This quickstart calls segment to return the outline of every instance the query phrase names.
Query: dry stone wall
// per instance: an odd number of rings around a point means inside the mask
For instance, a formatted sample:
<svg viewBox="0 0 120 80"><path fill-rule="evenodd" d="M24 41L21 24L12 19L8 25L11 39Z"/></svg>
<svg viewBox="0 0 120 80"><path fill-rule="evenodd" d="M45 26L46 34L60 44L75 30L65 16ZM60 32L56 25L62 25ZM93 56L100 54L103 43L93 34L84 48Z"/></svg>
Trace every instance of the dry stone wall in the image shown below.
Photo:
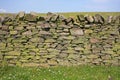
<svg viewBox="0 0 120 80"><path fill-rule="evenodd" d="M25 12L21 12L14 16L0 16L0 66L4 65L5 64L12 66L16 65L17 66L38 66L42 67L55 66L64 65L62 66L79 65L120 65L120 16L110 16L106 19L100 15L98 14L97 14L93 16L87 15L88 16L80 15L76 15L76 19L69 17L70 18L65 18L64 16L52 13L47 13L46 17L38 16L38 14L34 12L27 14L23 13Z"/></svg>

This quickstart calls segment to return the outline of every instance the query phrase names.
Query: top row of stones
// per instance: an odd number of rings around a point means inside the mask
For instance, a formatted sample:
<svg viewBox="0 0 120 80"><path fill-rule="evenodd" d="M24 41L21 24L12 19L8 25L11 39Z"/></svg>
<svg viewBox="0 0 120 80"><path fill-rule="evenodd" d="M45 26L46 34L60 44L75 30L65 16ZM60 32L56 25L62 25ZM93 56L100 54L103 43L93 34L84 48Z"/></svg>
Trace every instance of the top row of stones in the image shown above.
<svg viewBox="0 0 120 80"><path fill-rule="evenodd" d="M82 23L83 22L84 24L84 22L89 24L94 23L99 24L97 23L101 24L108 23L108 24L113 23L120 23L120 16L108 16L108 17L106 20L102 15L98 14L93 15L95 16L87 15L83 16L85 15L76 15L76 19L71 17L69 17L67 18L62 15L54 13L49 12L48 11L47 16L42 17L44 16L39 16L39 13L33 12L27 13L27 14L23 11L21 12L19 12L16 16L15 14L14 18L12 18L8 16L7 17L5 16L6 17L0 16L0 23L9 22L15 20L24 21L35 22L39 21L54 22L61 21L65 23L66 24L71 23L75 24L73 23L77 23L81 22Z"/></svg>

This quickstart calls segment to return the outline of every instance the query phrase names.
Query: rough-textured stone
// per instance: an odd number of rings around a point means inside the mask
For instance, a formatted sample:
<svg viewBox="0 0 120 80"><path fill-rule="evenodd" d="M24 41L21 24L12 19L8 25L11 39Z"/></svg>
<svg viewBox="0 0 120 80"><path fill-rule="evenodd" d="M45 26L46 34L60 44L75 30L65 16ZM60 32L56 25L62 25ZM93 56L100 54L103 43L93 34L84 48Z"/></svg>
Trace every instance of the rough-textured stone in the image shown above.
<svg viewBox="0 0 120 80"><path fill-rule="evenodd" d="M25 13L26 12L23 11L19 12L17 16L19 19L23 19L25 15Z"/></svg>
<svg viewBox="0 0 120 80"><path fill-rule="evenodd" d="M10 31L10 34L17 34L17 31Z"/></svg>
<svg viewBox="0 0 120 80"><path fill-rule="evenodd" d="M100 14L96 14L94 17L95 19L95 23L99 23L103 24L105 20L104 19Z"/></svg>
<svg viewBox="0 0 120 80"><path fill-rule="evenodd" d="M94 22L94 18L91 16L87 16L85 17L88 22L89 23L93 23Z"/></svg>
<svg viewBox="0 0 120 80"><path fill-rule="evenodd" d="M77 17L80 22L84 22L85 20L84 16L82 15L77 15Z"/></svg>
<svg viewBox="0 0 120 80"><path fill-rule="evenodd" d="M4 17L0 16L0 23L2 26L4 19Z"/></svg>
<svg viewBox="0 0 120 80"><path fill-rule="evenodd" d="M84 33L82 29L74 28L72 29L70 29L71 35L76 35L80 36L84 35Z"/></svg>
<svg viewBox="0 0 120 80"><path fill-rule="evenodd" d="M92 43L96 43L100 41L96 38L91 38L90 41Z"/></svg>
<svg viewBox="0 0 120 80"><path fill-rule="evenodd" d="M93 30L85 30L85 32L84 30L85 34L89 34L93 33Z"/></svg>
<svg viewBox="0 0 120 80"><path fill-rule="evenodd" d="M6 55L15 56L19 56L20 55L20 51L11 51L7 53L4 54Z"/></svg>
<svg viewBox="0 0 120 80"><path fill-rule="evenodd" d="M112 23L113 16L109 16L107 22L108 23Z"/></svg>
<svg viewBox="0 0 120 80"><path fill-rule="evenodd" d="M37 17L36 13L32 12L30 14L26 14L25 16L25 20L33 22L36 22L37 21Z"/></svg>

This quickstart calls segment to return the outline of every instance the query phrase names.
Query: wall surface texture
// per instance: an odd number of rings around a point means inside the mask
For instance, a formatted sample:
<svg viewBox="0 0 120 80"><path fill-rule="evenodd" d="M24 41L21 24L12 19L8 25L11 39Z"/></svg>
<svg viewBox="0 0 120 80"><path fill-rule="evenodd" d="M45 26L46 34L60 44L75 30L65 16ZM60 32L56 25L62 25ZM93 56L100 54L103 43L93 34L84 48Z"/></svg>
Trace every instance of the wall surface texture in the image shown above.
<svg viewBox="0 0 120 80"><path fill-rule="evenodd" d="M62 66L79 65L120 65L120 16L110 16L106 19L100 15L99 14L93 15L95 16L85 15L87 16L80 15L76 15L76 18L68 17L70 18L65 18L64 16L52 13L49 12L45 17L39 16L36 13L32 12L28 14L23 13L25 12L20 12L19 14L12 16L0 16L0 66L4 65L5 64L12 66L16 65L17 66L38 66L42 67L55 66L64 65Z"/></svg>

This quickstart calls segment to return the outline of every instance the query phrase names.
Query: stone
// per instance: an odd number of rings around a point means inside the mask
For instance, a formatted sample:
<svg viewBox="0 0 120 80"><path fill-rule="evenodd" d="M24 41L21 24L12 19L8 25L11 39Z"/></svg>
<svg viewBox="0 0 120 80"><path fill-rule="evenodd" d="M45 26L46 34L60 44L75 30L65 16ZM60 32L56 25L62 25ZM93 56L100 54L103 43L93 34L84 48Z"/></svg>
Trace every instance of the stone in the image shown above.
<svg viewBox="0 0 120 80"><path fill-rule="evenodd" d="M75 39L71 42L75 44L84 43L85 42L85 38L84 37L80 37Z"/></svg>
<svg viewBox="0 0 120 80"><path fill-rule="evenodd" d="M84 25L84 28L89 29L87 28L91 28L91 25L88 24L89 25L85 24L87 25Z"/></svg>
<svg viewBox="0 0 120 80"><path fill-rule="evenodd" d="M67 58L68 56L68 54L66 53L61 53L57 56L62 59L64 58Z"/></svg>
<svg viewBox="0 0 120 80"><path fill-rule="evenodd" d="M52 22L56 22L59 18L59 15L53 15L51 19Z"/></svg>
<svg viewBox="0 0 120 80"><path fill-rule="evenodd" d="M17 59L17 56L10 56L12 55L9 56L7 55L3 58L8 59Z"/></svg>
<svg viewBox="0 0 120 80"><path fill-rule="evenodd" d="M23 62L22 67L39 67L39 65L41 64L32 62L30 63L24 63Z"/></svg>
<svg viewBox="0 0 120 80"><path fill-rule="evenodd" d="M64 21L66 19L65 16L61 15L59 15L59 19L60 21Z"/></svg>
<svg viewBox="0 0 120 80"><path fill-rule="evenodd" d="M93 16L94 20L94 23L98 23L99 21L96 16Z"/></svg>
<svg viewBox="0 0 120 80"><path fill-rule="evenodd" d="M68 40L72 40L76 38L73 36L66 36L68 37L64 36L60 36L62 37L59 37L62 41L63 39Z"/></svg>
<svg viewBox="0 0 120 80"><path fill-rule="evenodd" d="M17 31L10 31L10 34L17 34Z"/></svg>
<svg viewBox="0 0 120 80"><path fill-rule="evenodd" d="M45 17L40 16L38 19L38 21L45 21Z"/></svg>
<svg viewBox="0 0 120 80"><path fill-rule="evenodd" d="M41 29L42 27L45 31L49 31L51 26L50 25L49 23L45 23L41 25Z"/></svg>
<svg viewBox="0 0 120 80"><path fill-rule="evenodd" d="M74 28L70 29L70 31L71 35L80 36L84 35L84 33L82 29L77 28Z"/></svg>
<svg viewBox="0 0 120 80"><path fill-rule="evenodd" d="M85 18L88 22L89 23L93 23L94 21L94 20L93 16L85 16Z"/></svg>
<svg viewBox="0 0 120 80"><path fill-rule="evenodd" d="M107 23L112 23L113 16L108 16Z"/></svg>
<svg viewBox="0 0 120 80"><path fill-rule="evenodd" d="M14 26L9 26L9 30L13 30L14 28Z"/></svg>
<svg viewBox="0 0 120 80"><path fill-rule="evenodd" d="M7 35L9 33L6 31L0 30L0 35Z"/></svg>
<svg viewBox="0 0 120 80"><path fill-rule="evenodd" d="M31 11L30 14L34 16L38 16L38 13Z"/></svg>
<svg viewBox="0 0 120 80"><path fill-rule="evenodd" d="M100 57L105 60L110 60L112 57L109 55L105 55Z"/></svg>
<svg viewBox="0 0 120 80"><path fill-rule="evenodd" d="M84 32L85 34L89 34L93 33L93 30L92 30L88 29L90 30L85 30Z"/></svg>
<svg viewBox="0 0 120 80"><path fill-rule="evenodd" d="M6 53L5 54L5 55L14 56L20 56L21 53L18 51L11 51Z"/></svg>
<svg viewBox="0 0 120 80"><path fill-rule="evenodd" d="M90 55L88 55L87 58L96 59L100 56L93 54Z"/></svg>
<svg viewBox="0 0 120 80"><path fill-rule="evenodd" d="M51 35L51 33L46 31L40 31L39 34L42 35Z"/></svg>
<svg viewBox="0 0 120 80"><path fill-rule="evenodd" d="M48 39L44 41L47 43L57 42L55 41L57 40L52 39Z"/></svg>
<svg viewBox="0 0 120 80"><path fill-rule="evenodd" d="M2 26L4 19L4 17L0 16L0 23Z"/></svg>
<svg viewBox="0 0 120 80"><path fill-rule="evenodd" d="M98 20L95 20L95 23L98 23L103 24L105 21L103 17L99 14L96 14L94 17Z"/></svg>
<svg viewBox="0 0 120 80"><path fill-rule="evenodd" d="M0 48L1 50L6 48L6 46L7 44L2 42L1 44L0 42Z"/></svg>
<svg viewBox="0 0 120 80"><path fill-rule="evenodd" d="M2 19L2 24L11 25L13 24L12 19L11 17L5 16L3 20Z"/></svg>
<svg viewBox="0 0 120 80"><path fill-rule="evenodd" d="M49 52L53 52L58 53L61 51L59 50L50 48L46 50Z"/></svg>
<svg viewBox="0 0 120 80"><path fill-rule="evenodd" d="M98 43L100 41L96 38L90 38L90 42L93 43Z"/></svg>
<svg viewBox="0 0 120 80"><path fill-rule="evenodd" d="M38 37L34 38L31 38L30 41L32 42L39 43L37 42L43 43L44 41L44 39L42 38L38 38L40 37L36 38Z"/></svg>
<svg viewBox="0 0 120 80"><path fill-rule="evenodd" d="M24 16L25 16L25 12L23 11L22 11L18 13L17 17L21 20L23 20Z"/></svg>
<svg viewBox="0 0 120 80"><path fill-rule="evenodd" d="M67 50L65 52L69 54L73 54L77 52L76 51L72 49Z"/></svg>
<svg viewBox="0 0 120 80"><path fill-rule="evenodd" d="M27 14L26 13L25 18L26 21L35 22L37 21L37 16L34 14Z"/></svg>
<svg viewBox="0 0 120 80"><path fill-rule="evenodd" d="M120 22L120 15L116 17L115 23L119 24Z"/></svg>
<svg viewBox="0 0 120 80"><path fill-rule="evenodd" d="M53 60L47 60L47 61L50 66L54 66L57 65L57 61Z"/></svg>
<svg viewBox="0 0 120 80"><path fill-rule="evenodd" d="M77 15L77 17L80 22L84 22L85 20L84 16L82 15Z"/></svg>
<svg viewBox="0 0 120 80"><path fill-rule="evenodd" d="M85 49L81 47L75 47L75 50L79 51L83 51Z"/></svg>
<svg viewBox="0 0 120 80"><path fill-rule="evenodd" d="M50 59L55 58L57 56L54 54L46 54L48 55L43 55L42 58L45 58Z"/></svg>
<svg viewBox="0 0 120 80"><path fill-rule="evenodd" d="M47 14L46 21L48 22L52 20L53 21L55 21L56 20L58 15L54 13L48 12Z"/></svg>
<svg viewBox="0 0 120 80"><path fill-rule="evenodd" d="M68 54L70 55L66 58L71 59L75 59L75 60L81 57L77 54Z"/></svg>
<svg viewBox="0 0 120 80"><path fill-rule="evenodd" d="M109 50L105 50L104 53L108 54L112 54L111 55L116 53L112 50L110 48Z"/></svg>
<svg viewBox="0 0 120 80"><path fill-rule="evenodd" d="M70 17L64 20L64 21L67 26L70 22L71 23L73 24L74 23L74 19Z"/></svg>
<svg viewBox="0 0 120 80"><path fill-rule="evenodd" d="M67 36L71 33L65 32L63 32L58 34L61 36Z"/></svg>
<svg viewBox="0 0 120 80"><path fill-rule="evenodd" d="M27 36L32 36L33 33L30 31L25 31L27 32L23 32L22 35Z"/></svg>

